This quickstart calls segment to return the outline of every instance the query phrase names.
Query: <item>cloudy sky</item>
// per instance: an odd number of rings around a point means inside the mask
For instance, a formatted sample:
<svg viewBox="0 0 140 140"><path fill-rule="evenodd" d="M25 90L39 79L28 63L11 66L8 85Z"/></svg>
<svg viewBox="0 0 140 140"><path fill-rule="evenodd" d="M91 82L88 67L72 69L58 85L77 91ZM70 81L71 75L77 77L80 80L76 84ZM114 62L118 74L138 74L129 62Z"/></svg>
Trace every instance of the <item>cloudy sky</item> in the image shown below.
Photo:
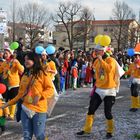
<svg viewBox="0 0 140 140"><path fill-rule="evenodd" d="M83 4L82 5L88 6L94 13L96 21L97 20L102 20L109 19L112 14L112 12L111 14L113 8L114 2L117 0L77 0L79 1ZM57 6L60 1L68 1L66 0L15 0L13 1L17 1L18 5L22 5L28 1L33 1L41 3L43 3L44 6L45 4L47 8L48 6L49 11L53 12L54 11L56 10ZM123 1L127 3L134 11L137 16L138 19L138 15L140 8L140 0L120 0L118 1ZM11 5L13 0L0 0L0 7L10 12L9 8ZM75 0L69 0L72 1L77 1Z"/></svg>

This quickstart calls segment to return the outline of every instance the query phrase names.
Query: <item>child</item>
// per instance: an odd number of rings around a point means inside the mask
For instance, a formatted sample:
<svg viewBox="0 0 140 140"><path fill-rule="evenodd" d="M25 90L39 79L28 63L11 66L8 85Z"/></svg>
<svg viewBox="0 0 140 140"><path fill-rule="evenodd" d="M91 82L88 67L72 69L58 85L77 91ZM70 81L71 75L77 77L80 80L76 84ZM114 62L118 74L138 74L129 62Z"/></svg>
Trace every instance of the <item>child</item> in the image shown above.
<svg viewBox="0 0 140 140"><path fill-rule="evenodd" d="M73 66L71 70L72 74L73 84L73 90L76 90L77 86L77 82L78 74L78 65L76 61L73 63Z"/></svg>
<svg viewBox="0 0 140 140"><path fill-rule="evenodd" d="M61 92L65 92L65 81L66 73L64 69L64 64L62 62L61 66L60 75L60 90Z"/></svg>
<svg viewBox="0 0 140 140"><path fill-rule="evenodd" d="M85 81L88 86L89 84L91 88L93 86L91 85L93 76L92 75L92 66L91 62L89 62L87 67L86 70L86 76Z"/></svg>
<svg viewBox="0 0 140 140"><path fill-rule="evenodd" d="M8 117L9 114L9 111L8 108L5 108L5 109L0 109L0 135L2 135L5 132L5 122L6 122L6 120L5 117ZM6 86L2 84L0 84L1 90L0 90L0 107L4 105L4 101L3 98L1 94L3 94L6 91ZM5 88L5 89L4 88ZM3 89L4 89L4 90Z"/></svg>

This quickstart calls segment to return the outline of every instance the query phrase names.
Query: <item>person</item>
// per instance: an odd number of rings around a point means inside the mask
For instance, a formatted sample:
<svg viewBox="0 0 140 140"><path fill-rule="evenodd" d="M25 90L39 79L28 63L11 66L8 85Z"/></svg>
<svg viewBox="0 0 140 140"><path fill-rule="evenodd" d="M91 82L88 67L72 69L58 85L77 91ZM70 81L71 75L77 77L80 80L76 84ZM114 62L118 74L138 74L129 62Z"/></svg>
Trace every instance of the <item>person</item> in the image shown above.
<svg viewBox="0 0 140 140"><path fill-rule="evenodd" d="M135 52L134 58L134 62L130 64L128 71L125 72L125 75L130 75L132 79L132 83L130 88L131 90L131 106L130 110L131 112L135 112L139 110L137 109L140 108L140 101L139 97L140 81L140 52Z"/></svg>
<svg viewBox="0 0 140 140"><path fill-rule="evenodd" d="M7 108L3 109L0 109L0 135L4 134L5 130L5 127L6 119L9 115L9 109ZM2 95L4 93L0 93L0 107L4 105L4 101Z"/></svg>
<svg viewBox="0 0 140 140"><path fill-rule="evenodd" d="M23 48L24 50L23 42L24 42L23 38L20 37L17 42L18 42L19 46L16 50L17 51L17 55L16 53L18 61L23 65L24 65L24 53Z"/></svg>
<svg viewBox="0 0 140 140"><path fill-rule="evenodd" d="M20 75L22 75L24 71L24 68L16 58L14 58L13 54L13 50L9 49L11 48L6 48L4 51L4 55L5 61L1 64L0 68L0 72L2 76L2 80L7 87L8 88L7 92L4 96L5 99L6 97L6 101L11 100L17 95L19 87L20 79ZM13 105L9 107L10 114L9 117L10 120L14 120L14 117L16 109L16 105Z"/></svg>
<svg viewBox="0 0 140 140"><path fill-rule="evenodd" d="M97 57L93 64L93 68L95 69L96 87L95 92L91 98L90 100L90 104L88 110L87 116L86 117L86 121L83 130L79 132L77 132L77 136L81 136L90 135L92 128L92 127L94 120L95 113L96 111L103 101L104 101L104 109L106 120L107 125L106 134L106 138L110 138L113 136L114 124L112 113L112 106L113 106L115 102L116 90L117 85L115 80L114 80L116 69L116 60L113 58L109 56L105 55L105 47L103 47L99 45L97 45L95 49L95 52Z"/></svg>
<svg viewBox="0 0 140 140"><path fill-rule="evenodd" d="M55 79L55 75L57 74L57 70L56 67L55 62L51 60L46 51L44 50L41 55L41 59L42 65L44 70L46 70L46 73L47 71L50 76L53 82Z"/></svg>
<svg viewBox="0 0 140 140"><path fill-rule="evenodd" d="M77 89L77 85L78 73L78 65L77 61L74 61L73 65L71 69L72 76L73 82L72 81L73 85L72 83L73 90L76 90Z"/></svg>
<svg viewBox="0 0 140 140"><path fill-rule="evenodd" d="M64 64L62 62L61 64L60 77L60 89L61 93L64 93L65 91L65 83L66 73L64 69Z"/></svg>
<svg viewBox="0 0 140 140"><path fill-rule="evenodd" d="M89 84L89 87L92 87L92 83L91 85L93 77L92 72L92 64L93 63L89 62L87 67L86 70L86 74L85 81L88 86Z"/></svg>
<svg viewBox="0 0 140 140"><path fill-rule="evenodd" d="M31 140L33 135L34 134L37 140L45 140L45 126L47 114L48 106L47 108L47 103L48 99L52 98L54 94L54 87L51 79L49 75L43 70L42 65L40 59L40 57L36 54L32 52L30 52L25 55L25 68L26 68L23 76L21 80L19 91L17 96L13 99L4 105L2 108L4 108L11 105L17 103L20 98L23 98L22 111L21 112L21 119L23 131L23 134L24 140ZM24 98L23 97L27 88L31 82L32 80L32 83L28 89L28 93Z"/></svg>

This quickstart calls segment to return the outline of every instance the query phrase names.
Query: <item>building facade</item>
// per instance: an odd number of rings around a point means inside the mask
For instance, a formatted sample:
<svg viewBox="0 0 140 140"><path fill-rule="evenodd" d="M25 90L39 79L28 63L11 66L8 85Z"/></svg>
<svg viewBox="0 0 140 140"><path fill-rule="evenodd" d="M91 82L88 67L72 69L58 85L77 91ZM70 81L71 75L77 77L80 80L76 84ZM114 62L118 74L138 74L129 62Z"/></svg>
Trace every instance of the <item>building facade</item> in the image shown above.
<svg viewBox="0 0 140 140"><path fill-rule="evenodd" d="M99 34L105 35L109 35L111 38L111 47L115 48L117 51L118 47L118 42L120 46L120 49L124 49L130 47L134 47L131 45L133 45L138 42L139 42L139 25L137 21L135 20L122 20L124 21L118 20L98 20L94 21L91 21L89 22L90 26L87 26L90 28L87 28L88 37L86 39L86 51L95 47L94 40L95 37ZM66 30L63 24L60 24L55 26L55 30L53 33L53 37L54 43L58 48L61 47L69 48L69 44ZM81 35L81 39L79 38L76 40L74 40L74 47L72 48L78 48L82 49L83 47L84 39ZM85 27L83 21L78 22L76 23L74 28L75 32L78 30L82 31L81 32L85 29L81 29ZM120 39L118 38L120 34ZM119 32L121 29L121 35L120 32ZM133 44L132 42L133 40Z"/></svg>

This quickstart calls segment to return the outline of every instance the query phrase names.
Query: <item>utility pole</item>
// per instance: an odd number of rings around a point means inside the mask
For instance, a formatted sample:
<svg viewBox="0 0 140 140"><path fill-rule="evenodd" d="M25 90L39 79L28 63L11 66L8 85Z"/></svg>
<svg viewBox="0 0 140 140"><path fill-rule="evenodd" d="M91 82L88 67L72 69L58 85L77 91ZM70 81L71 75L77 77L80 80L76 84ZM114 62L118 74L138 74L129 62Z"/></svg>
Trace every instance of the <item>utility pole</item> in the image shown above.
<svg viewBox="0 0 140 140"><path fill-rule="evenodd" d="M12 5L13 11L12 10L13 14L12 12L13 15L13 43L15 40L15 0L12 1Z"/></svg>

